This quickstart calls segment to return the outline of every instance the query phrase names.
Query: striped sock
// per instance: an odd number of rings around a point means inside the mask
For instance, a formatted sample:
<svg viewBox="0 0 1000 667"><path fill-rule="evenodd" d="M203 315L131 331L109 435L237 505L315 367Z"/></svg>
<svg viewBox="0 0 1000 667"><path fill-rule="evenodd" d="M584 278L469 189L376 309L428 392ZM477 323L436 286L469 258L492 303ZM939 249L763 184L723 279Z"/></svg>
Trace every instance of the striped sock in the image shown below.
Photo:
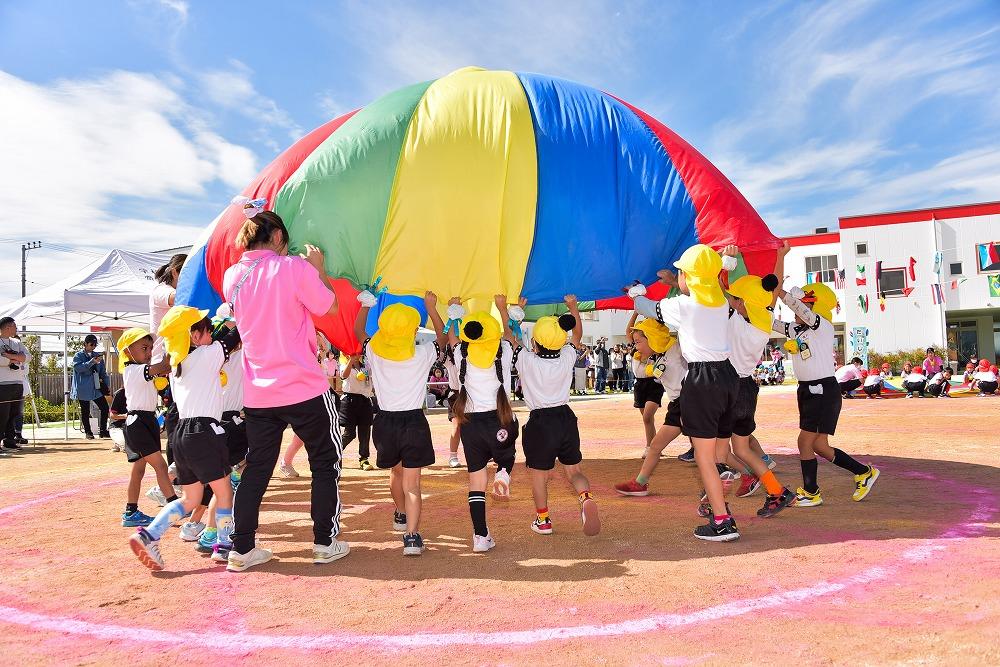
<svg viewBox="0 0 1000 667"><path fill-rule="evenodd" d="M486 503L485 492L477 491L469 491L468 498L469 508L475 535L484 537L488 535L488 530L486 518Z"/></svg>
<svg viewBox="0 0 1000 667"><path fill-rule="evenodd" d="M539 521L543 523L549 520L549 512L547 507L546 507L536 509L536 514Z"/></svg>

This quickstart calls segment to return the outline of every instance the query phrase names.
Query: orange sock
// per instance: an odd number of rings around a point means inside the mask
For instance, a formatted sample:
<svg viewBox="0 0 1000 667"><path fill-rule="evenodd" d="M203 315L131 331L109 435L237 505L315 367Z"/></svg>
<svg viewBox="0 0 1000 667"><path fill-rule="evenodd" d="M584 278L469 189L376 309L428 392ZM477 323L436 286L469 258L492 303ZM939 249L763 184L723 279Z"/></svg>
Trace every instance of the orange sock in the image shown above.
<svg viewBox="0 0 1000 667"><path fill-rule="evenodd" d="M768 495L780 495L782 492L784 487L779 483L773 472L769 470L759 478L761 482L765 487Z"/></svg>

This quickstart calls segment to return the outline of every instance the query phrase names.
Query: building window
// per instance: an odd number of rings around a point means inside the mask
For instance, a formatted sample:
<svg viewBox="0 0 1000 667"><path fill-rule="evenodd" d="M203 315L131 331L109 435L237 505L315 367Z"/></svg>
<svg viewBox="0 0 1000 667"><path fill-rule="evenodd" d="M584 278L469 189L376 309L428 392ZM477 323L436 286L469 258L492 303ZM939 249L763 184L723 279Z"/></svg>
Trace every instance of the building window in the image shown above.
<svg viewBox="0 0 1000 667"><path fill-rule="evenodd" d="M907 288L906 269L901 267L899 268L883 268L878 279L878 291L887 297L904 295L904 290Z"/></svg>
<svg viewBox="0 0 1000 667"><path fill-rule="evenodd" d="M807 282L816 282L833 283L835 280L835 274L838 268L838 258L835 254L834 255L805 257L805 268L807 275ZM814 277L810 278L808 274L818 274L818 280Z"/></svg>
<svg viewBox="0 0 1000 667"><path fill-rule="evenodd" d="M860 257L868 257L868 248L866 242L859 242L855 244L856 250L856 255Z"/></svg>
<svg viewBox="0 0 1000 667"><path fill-rule="evenodd" d="M978 261L978 269L980 273L991 273L1000 272L1000 242L995 241L976 245L976 253Z"/></svg>
<svg viewBox="0 0 1000 667"><path fill-rule="evenodd" d="M955 275L961 275L963 271L962 262L958 262L956 263L950 263L950 274L954 276Z"/></svg>

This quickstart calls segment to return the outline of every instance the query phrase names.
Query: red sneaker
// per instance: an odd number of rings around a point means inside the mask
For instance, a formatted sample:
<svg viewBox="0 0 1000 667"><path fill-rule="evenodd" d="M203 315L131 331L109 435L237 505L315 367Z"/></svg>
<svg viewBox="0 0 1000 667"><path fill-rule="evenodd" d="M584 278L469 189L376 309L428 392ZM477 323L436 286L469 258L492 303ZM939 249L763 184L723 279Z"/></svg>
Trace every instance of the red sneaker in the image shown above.
<svg viewBox="0 0 1000 667"><path fill-rule="evenodd" d="M622 483L616 484L614 488L620 495L627 496L647 496L649 493L648 488L648 484L640 484L634 479Z"/></svg>
<svg viewBox="0 0 1000 667"><path fill-rule="evenodd" d="M736 493L737 497L743 498L754 495L761 485L760 481L754 474L744 473L741 478L741 483Z"/></svg>
<svg viewBox="0 0 1000 667"><path fill-rule="evenodd" d="M551 519L547 519L542 522L537 516L531 527L533 531L539 534L546 535L552 534L553 530Z"/></svg>
<svg viewBox="0 0 1000 667"><path fill-rule="evenodd" d="M597 504L592 498L587 498L581 505L581 519L583 527L583 533L587 536L595 536L600 532L601 526Z"/></svg>

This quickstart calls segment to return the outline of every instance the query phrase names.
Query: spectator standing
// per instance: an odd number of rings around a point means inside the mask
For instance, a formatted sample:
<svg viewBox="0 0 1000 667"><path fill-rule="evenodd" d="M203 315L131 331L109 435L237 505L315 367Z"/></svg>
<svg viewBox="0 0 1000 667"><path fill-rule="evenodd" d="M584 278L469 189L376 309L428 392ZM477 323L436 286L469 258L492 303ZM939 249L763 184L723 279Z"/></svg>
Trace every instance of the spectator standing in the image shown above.
<svg viewBox="0 0 1000 667"><path fill-rule="evenodd" d="M17 326L15 320L9 317L0 318L0 353L4 358L0 365L0 432L3 436L2 450L20 450L20 445L13 439L13 421L23 409L23 375L21 367L28 362L28 349L16 338Z"/></svg>
<svg viewBox="0 0 1000 667"><path fill-rule="evenodd" d="M105 367L104 354L96 351L98 340L94 334L88 334L84 340L84 348L75 354L73 360L73 374L71 392L71 398L80 404L82 426L88 440L95 439L90 420L92 402L98 407L100 415L98 437L102 438L110 438L108 427L109 405L105 396L110 393L110 381Z"/></svg>

